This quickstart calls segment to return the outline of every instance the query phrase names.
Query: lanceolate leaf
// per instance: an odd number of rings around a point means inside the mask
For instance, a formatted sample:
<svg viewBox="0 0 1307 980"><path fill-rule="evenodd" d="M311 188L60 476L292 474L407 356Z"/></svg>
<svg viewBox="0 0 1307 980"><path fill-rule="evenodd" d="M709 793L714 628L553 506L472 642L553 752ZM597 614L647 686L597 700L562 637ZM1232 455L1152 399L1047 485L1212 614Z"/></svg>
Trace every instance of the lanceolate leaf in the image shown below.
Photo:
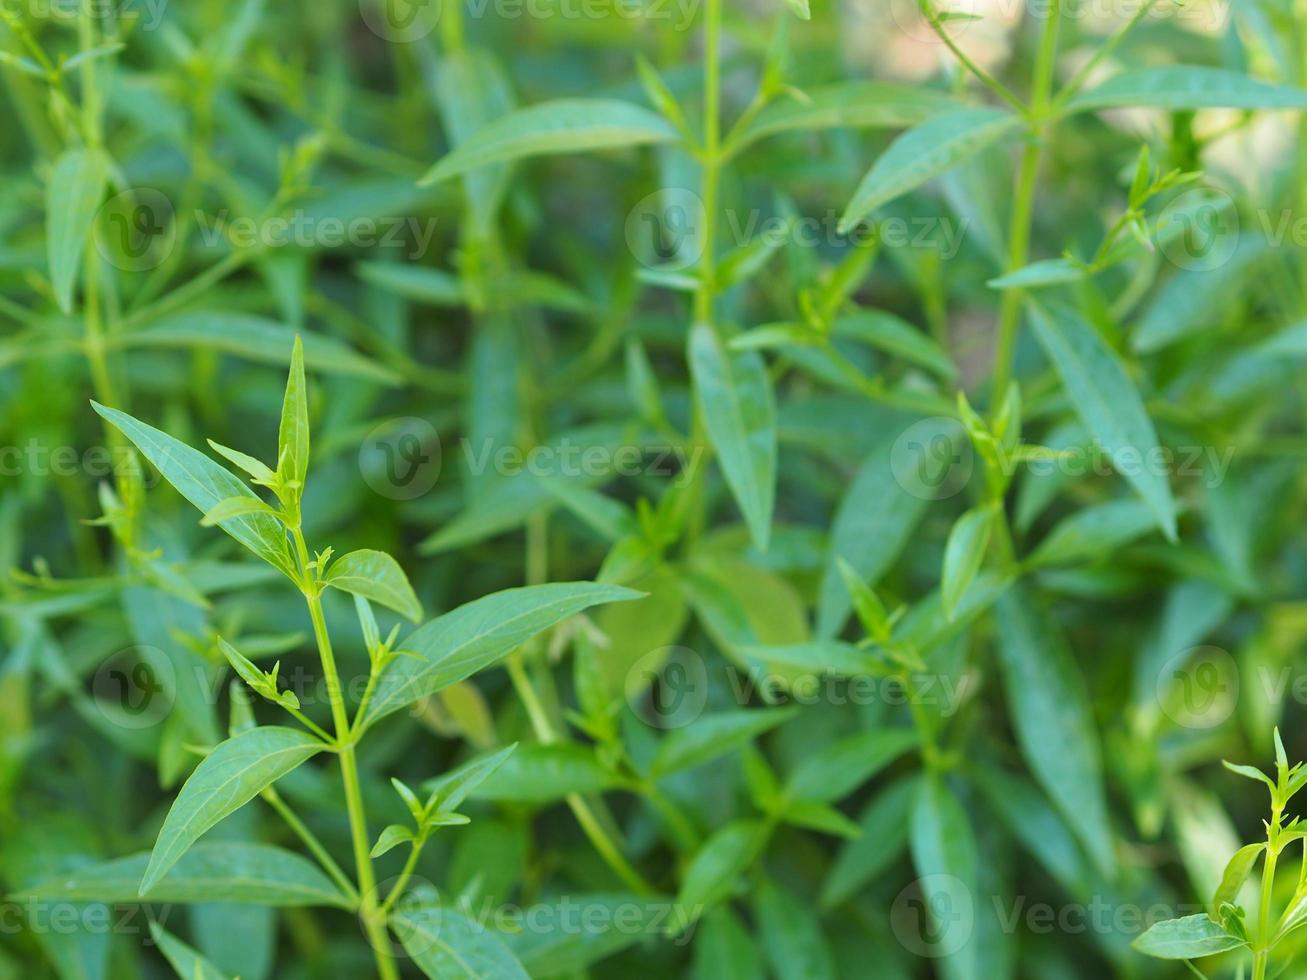
<svg viewBox="0 0 1307 980"><path fill-rule="evenodd" d="M493 164L534 155L582 152L674 141L680 138L674 127L662 117L634 104L608 99L568 99L541 104L518 110L485 125L432 168L422 179L422 184L432 184Z"/></svg>
<svg viewBox="0 0 1307 980"><path fill-rule="evenodd" d="M152 897L151 891L204 832L258 795L261 791L327 747L319 738L304 731L282 727L261 727L244 732L222 743L203 760L187 780L165 819L140 886L140 895Z"/></svg>
<svg viewBox="0 0 1307 980"><path fill-rule="evenodd" d="M401 642L402 648L419 656L397 658L381 677L365 718L366 725L468 677L495 662L532 637L595 604L638 599L641 594L621 587L582 582L578 583L556 583L502 591L466 604L425 625Z"/></svg>
<svg viewBox="0 0 1307 980"><path fill-rule="evenodd" d="M247 484L203 454L159 430L120 411L92 402L94 409L124 434L183 496L203 513L208 513L225 499L242 496L259 499ZM221 528L259 557L290 575L296 574L287 546L284 528L275 518L265 513L251 513L228 518L218 522Z"/></svg>
<svg viewBox="0 0 1307 980"><path fill-rule="evenodd" d="M876 162L863 179L839 222L839 232L845 233L876 209L935 178L1019 130L1022 124L1020 117L1001 110L985 108L960 110L932 118L901 136Z"/></svg>
<svg viewBox="0 0 1307 980"><path fill-rule="evenodd" d="M610 768L602 764L593 747L576 744L554 743L522 745L476 786L471 789L471 795L478 799L541 803L553 802L572 794L592 794L625 787L626 781Z"/></svg>
<svg viewBox="0 0 1307 980"><path fill-rule="evenodd" d="M691 330L688 357L697 399L702 408L704 422L726 479L748 525L755 545L765 552L769 543L775 495L777 455L776 414L771 385L763 360L756 352L728 352L712 326L697 323Z"/></svg>
<svg viewBox="0 0 1307 980"><path fill-rule="evenodd" d="M912 814L909 835L910 848L920 890L922 914L929 917L929 926L942 975L950 980L981 980L975 927L981 908L977 844L966 812L941 777L932 775L921 780ZM927 923L918 923L919 935L926 935Z"/></svg>
<svg viewBox="0 0 1307 980"><path fill-rule="evenodd" d="M1159 922L1155 924L1133 942L1133 948L1146 955L1168 960L1195 959L1239 948L1248 945L1245 940L1228 932L1205 914L1200 914Z"/></svg>
<svg viewBox="0 0 1307 980"><path fill-rule="evenodd" d="M297 500L302 494L308 468L310 449L310 436L308 416L307 389L304 367L304 352L301 338L296 336L292 351L290 369L284 396L279 434L278 465L284 482L299 484L294 496Z"/></svg>
<svg viewBox="0 0 1307 980"><path fill-rule="evenodd" d="M1117 469L1147 503L1164 533L1173 541L1176 537L1176 507L1164 467L1159 462L1158 439L1139 394L1118 358L1097 333L1074 312L1063 308L1053 313L1032 306L1032 322L1036 338L1057 371L1079 417Z"/></svg>
<svg viewBox="0 0 1307 980"><path fill-rule="evenodd" d="M405 949L425 975L436 980L529 980L526 971L496 933L457 912L436 906L405 910L392 914L391 924Z"/></svg>
<svg viewBox="0 0 1307 980"><path fill-rule="evenodd" d="M733 142L733 148L737 151L764 137L783 132L837 128L892 128L912 126L942 112L957 108L959 103L945 94L921 87L874 82L850 82L815 88L806 93L806 98L788 98L774 103L763 110Z"/></svg>
<svg viewBox="0 0 1307 980"><path fill-rule="evenodd" d="M740 710L705 716L667 736L659 746L652 763L651 774L660 777L705 763L735 749L794 717L797 712L793 709L773 709L769 710Z"/></svg>
<svg viewBox="0 0 1307 980"><path fill-rule="evenodd" d="M1041 611L1023 589L1014 585L998 603L999 652L1010 713L1020 747L1033 774L1073 829L1102 875L1113 877L1116 865L1106 803L1097 735L1081 670L1051 617Z"/></svg>
<svg viewBox="0 0 1307 980"><path fill-rule="evenodd" d="M996 515L995 505L982 505L963 514L954 525L947 542L943 566L941 592L946 612L951 616L979 570L987 549Z"/></svg>
<svg viewBox="0 0 1307 980"><path fill-rule="evenodd" d="M150 930L153 940L181 980L227 980L226 976L197 951L166 931L156 922L150 922Z"/></svg>
<svg viewBox="0 0 1307 980"><path fill-rule="evenodd" d="M324 580L327 585L371 600L398 612L414 621L419 621L423 615L421 605L403 570L394 558L380 551L365 549L348 553L332 564Z"/></svg>
<svg viewBox="0 0 1307 980"><path fill-rule="evenodd" d="M72 311L72 295L89 235L107 185L110 161L103 151L96 149L76 148L67 151L56 161L50 176L46 194L46 223L48 260L51 280L59 307L65 314Z"/></svg>
<svg viewBox="0 0 1307 980"><path fill-rule="evenodd" d="M295 853L269 845L226 841L198 843L182 856L167 875L152 888L146 898L141 898L141 883L151 856L146 852L92 866L39 883L25 890L23 894L50 901L82 902L99 901L113 904L233 902L280 907L313 906L349 907L349 900L311 861Z"/></svg>
<svg viewBox="0 0 1307 980"><path fill-rule="evenodd" d="M1124 72L1073 98L1066 108L1072 112L1121 107L1137 106L1177 110L1194 110L1206 108L1257 109L1307 109L1307 91L1289 86L1266 83L1232 70L1198 66L1166 66Z"/></svg>
<svg viewBox="0 0 1307 980"><path fill-rule="evenodd" d="M805 759L794 772L786 787L787 796L796 799L823 802L834 802L843 798L918 744L920 736L915 730L884 728L858 733L832 742Z"/></svg>

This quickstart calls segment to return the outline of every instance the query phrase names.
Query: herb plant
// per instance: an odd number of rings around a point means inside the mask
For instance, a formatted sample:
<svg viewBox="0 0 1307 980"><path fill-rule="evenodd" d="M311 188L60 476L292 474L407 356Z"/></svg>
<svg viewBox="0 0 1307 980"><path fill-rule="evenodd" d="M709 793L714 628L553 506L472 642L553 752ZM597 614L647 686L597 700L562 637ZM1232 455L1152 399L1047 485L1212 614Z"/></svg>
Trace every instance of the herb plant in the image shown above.
<svg viewBox="0 0 1307 980"><path fill-rule="evenodd" d="M0 976L181 977L911 977L1292 976L1303 944L1304 880L1288 861L1299 842L1303 704L1307 233L1307 11L1291 0L1152 0L729 6L722 1L265 2L0 4L6 194L0 226ZM1275 777L1219 761L1275 752ZM1250 793L1241 775L1271 789L1271 820Z"/></svg>

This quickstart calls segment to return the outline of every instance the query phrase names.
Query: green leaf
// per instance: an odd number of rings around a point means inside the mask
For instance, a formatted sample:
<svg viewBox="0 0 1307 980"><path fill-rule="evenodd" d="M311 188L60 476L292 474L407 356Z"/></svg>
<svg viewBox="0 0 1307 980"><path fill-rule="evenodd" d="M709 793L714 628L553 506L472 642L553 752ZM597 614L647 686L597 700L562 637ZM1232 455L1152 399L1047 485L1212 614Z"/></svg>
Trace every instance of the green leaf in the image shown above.
<svg viewBox="0 0 1307 980"><path fill-rule="evenodd" d="M553 901L527 907L521 914L522 931L506 935L505 940L532 978L572 978L586 973L589 966L648 937L652 937L663 922L666 910L666 900L627 894L568 894Z"/></svg>
<svg viewBox="0 0 1307 980"><path fill-rule="evenodd" d="M291 498L297 501L301 498L306 480L310 453L310 438L303 344L300 336L296 335L293 345L289 373L284 395L278 442L278 473L284 486L296 485Z"/></svg>
<svg viewBox="0 0 1307 980"><path fill-rule="evenodd" d="M259 499L245 483L203 454L161 431L122 412L93 402L94 410L125 435L149 460L178 492L202 512L207 513L224 500L233 497ZM218 523L221 528L255 554L293 578L297 575L287 547L284 528L275 518L262 512L226 518Z"/></svg>
<svg viewBox="0 0 1307 980"><path fill-rule="evenodd" d="M1019 745L1032 772L1084 846L1102 875L1113 878L1116 864L1109 821L1097 735L1084 679L1056 624L1015 584L998 603L999 655L1010 712Z"/></svg>
<svg viewBox="0 0 1307 980"><path fill-rule="evenodd" d="M1204 914L1199 914L1158 922L1133 941L1132 947L1139 952L1156 958L1170 960L1195 959L1237 949L1248 945L1245 940L1227 931Z"/></svg>
<svg viewBox="0 0 1307 980"><path fill-rule="evenodd" d="M201 526L208 527L218 526L228 520L254 514L264 514L276 518L277 511L258 497L239 496L223 499L205 512L200 521Z"/></svg>
<svg viewBox="0 0 1307 980"><path fill-rule="evenodd" d="M392 823L384 828L370 851L370 857L375 859L380 857L401 844L414 841L416 836L412 827Z"/></svg>
<svg viewBox="0 0 1307 980"><path fill-rule="evenodd" d="M817 749L801 762L787 783L786 794L789 798L827 803L842 799L904 754L918 745L921 738L914 729L873 729L842 738Z"/></svg>
<svg viewBox="0 0 1307 980"><path fill-rule="evenodd" d="M809 0L786 0L786 4L791 10L800 20L807 21L811 19L811 12L809 4Z"/></svg>
<svg viewBox="0 0 1307 980"><path fill-rule="evenodd" d="M350 901L312 862L293 852L267 845L228 841L197 843L178 860L167 876L151 889L147 898L141 898L141 883L152 855L141 853L65 873L25 889L22 894L49 901L84 902L100 901L112 904L233 902L278 907L329 906L350 909Z"/></svg>
<svg viewBox="0 0 1307 980"><path fill-rule="evenodd" d="M567 99L545 103L514 111L483 126L427 172L419 183L425 186L494 164L536 155L571 153L677 141L680 137L674 126L659 115L634 104L610 99Z"/></svg>
<svg viewBox="0 0 1307 980"><path fill-rule="evenodd" d="M957 101L942 93L924 87L876 82L849 82L814 88L803 98L792 97L772 103L755 117L745 130L731 141L731 150L736 153L760 139L783 132L822 130L841 127L858 128L897 128L915 125L943 112L958 108Z"/></svg>
<svg viewBox="0 0 1307 980"><path fill-rule="evenodd" d="M1010 112L989 108L967 108L931 118L900 136L876 162L864 177L839 222L838 231L844 235L870 213L982 152L999 141L1018 132L1023 120Z"/></svg>
<svg viewBox="0 0 1307 980"><path fill-rule="evenodd" d="M930 917L934 943L930 952L942 969L942 975L952 980L980 980L977 944L974 932L977 915L981 908L977 846L968 816L940 776L930 775L921 780L911 816L909 844L921 894L922 909Z"/></svg>
<svg viewBox="0 0 1307 980"><path fill-rule="evenodd" d="M403 570L394 558L380 551L365 549L347 553L332 564L323 580L326 585L376 602L399 613L416 622L422 618L422 607ZM411 641L404 646L411 649Z"/></svg>
<svg viewBox="0 0 1307 980"><path fill-rule="evenodd" d="M770 710L739 710L704 716L667 736L658 747L651 764L650 773L657 778L704 764L741 746L795 717L798 709L789 708Z"/></svg>
<svg viewBox="0 0 1307 980"><path fill-rule="evenodd" d="M865 310L843 316L834 323L832 330L834 336L848 338L884 351L923 368L946 380L956 377L956 369L948 353L924 332L896 316L879 311Z"/></svg>
<svg viewBox="0 0 1307 980"><path fill-rule="evenodd" d="M1235 903L1242 887L1262 853L1266 850L1266 843L1256 843L1243 846L1232 856L1227 864L1220 882L1212 898L1210 915L1215 919L1222 905L1228 903Z"/></svg>
<svg viewBox="0 0 1307 980"><path fill-rule="evenodd" d="M1147 503L1164 534L1172 541L1176 540L1176 507L1165 471L1155 463L1159 457L1157 436L1140 396L1119 359L1098 334L1073 311L1062 309L1054 315L1040 307L1032 306L1032 321L1036 338L1057 371L1079 417L1117 469Z"/></svg>
<svg viewBox="0 0 1307 980"><path fill-rule="evenodd" d="M414 910L404 909L391 915L390 924L416 966L428 977L438 980L528 980L528 975L522 965L496 933L454 911L435 905Z"/></svg>
<svg viewBox="0 0 1307 980"><path fill-rule="evenodd" d="M140 887L140 895L153 897L152 890L201 835L283 776L326 748L323 742L307 732L283 727L263 727L244 732L218 745L197 767L186 782L165 818Z"/></svg>
<svg viewBox="0 0 1307 980"><path fill-rule="evenodd" d="M494 752L483 755L443 775L424 782L422 787L430 796L428 808L434 803L438 811L453 811L487 778L496 771L517 747L519 743L514 743Z"/></svg>
<svg viewBox="0 0 1307 980"><path fill-rule="evenodd" d="M1030 568L1084 561L1111 554L1115 550L1148 534L1157 526L1153 513L1145 503L1135 500L1120 500L1088 507L1069 516L1052 530L1025 561Z"/></svg>
<svg viewBox="0 0 1307 980"><path fill-rule="evenodd" d="M533 637L593 605L637 599L641 594L622 587L583 582L556 583L506 590L465 604L420 628L400 643L418 656L397 658L382 674L364 720L364 728L387 715L470 676L492 664Z"/></svg>
<svg viewBox="0 0 1307 980"><path fill-rule="evenodd" d="M553 802L572 794L588 795L623 788L627 785L624 779L601 761L593 748L577 744L554 743L521 745L470 791L475 799L537 803Z"/></svg>
<svg viewBox="0 0 1307 980"><path fill-rule="evenodd" d="M910 814L914 806L918 792L917 776L910 776L894 783L874 797L863 810L856 822L862 834L844 846L830 868L821 889L821 906L828 909L840 905L858 893L882 872L895 863L907 845Z"/></svg>
<svg viewBox="0 0 1307 980"><path fill-rule="evenodd" d="M154 942L181 980L227 980L226 976L197 951L170 934L156 922L152 921L148 924Z"/></svg>
<svg viewBox="0 0 1307 980"><path fill-rule="evenodd" d="M110 159L99 149L75 148L66 151L55 161L46 190L46 229L47 255L51 280L57 303L64 314L72 313L72 295L89 236L109 180Z"/></svg>
<svg viewBox="0 0 1307 980"><path fill-rule="evenodd" d="M1231 70L1198 66L1166 66L1127 71L1075 97L1068 103L1066 111L1075 112L1122 107L1150 107L1176 111L1209 108L1254 109L1307 109L1307 90L1263 82Z"/></svg>
<svg viewBox="0 0 1307 980"><path fill-rule="evenodd" d="M836 980L837 973L833 956L823 934L817 917L809 905L775 884L768 878L764 878L753 893L753 907L756 918L759 938L776 977L810 980Z"/></svg>
<svg viewBox="0 0 1307 980"><path fill-rule="evenodd" d="M694 980L764 980L765 976L754 938L729 907L721 907L707 914L695 932L693 947Z"/></svg>
<svg viewBox="0 0 1307 980"><path fill-rule="evenodd" d="M713 327L698 323L691 329L688 356L695 391L710 440L718 455L725 479L748 525L756 547L765 552L769 542L775 498L777 455L776 412L771 385L762 357L753 352L728 353Z"/></svg>
<svg viewBox="0 0 1307 980"><path fill-rule="evenodd" d="M458 308L466 306L468 302L462 282L457 276L442 270L398 262L366 262L355 266L355 273L363 280L389 293L409 300L445 308Z"/></svg>
<svg viewBox="0 0 1307 980"><path fill-rule="evenodd" d="M699 848L684 873L676 902L677 926L684 928L732 893L737 877L749 867L763 843L762 826L758 821L736 820L716 830Z"/></svg>
<svg viewBox="0 0 1307 980"><path fill-rule="evenodd" d="M110 344L123 348L205 349L226 353L280 368L287 364L298 334L294 329L278 322L247 314L199 310L174 315L112 337ZM306 366L312 370L328 374L359 378L387 385L398 385L401 380L400 376L331 337L307 332L302 338Z"/></svg>
<svg viewBox="0 0 1307 980"><path fill-rule="evenodd" d="M988 287L996 290L1019 289L1032 289L1078 282L1086 278L1087 273L1084 267L1064 258L1037 261L1016 271L988 281Z"/></svg>
<svg viewBox="0 0 1307 980"><path fill-rule="evenodd" d="M840 641L828 640L797 644L770 646L747 646L740 649L742 654L772 670L782 669L791 676L804 677L827 676L843 677L876 676L884 673L886 664L883 658L859 647Z"/></svg>
<svg viewBox="0 0 1307 980"><path fill-rule="evenodd" d="M996 504L986 504L967 511L958 519L951 530L947 541L943 566L941 590L945 610L950 618L978 572L983 561L997 515Z"/></svg>

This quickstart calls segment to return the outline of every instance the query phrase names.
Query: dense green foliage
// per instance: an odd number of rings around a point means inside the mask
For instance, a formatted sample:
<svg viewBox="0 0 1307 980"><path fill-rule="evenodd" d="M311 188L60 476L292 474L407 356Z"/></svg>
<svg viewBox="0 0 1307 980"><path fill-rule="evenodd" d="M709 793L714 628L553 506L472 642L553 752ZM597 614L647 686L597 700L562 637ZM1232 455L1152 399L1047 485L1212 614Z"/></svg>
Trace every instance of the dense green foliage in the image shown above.
<svg viewBox="0 0 1307 980"><path fill-rule="evenodd" d="M377 0L0 3L4 194L0 227L0 977L695 977L699 980L1293 975L1307 920L1307 834L1294 811L1303 785L1307 548L1298 524L1307 496L1307 13L1296 0L986 0L727 6L723 0Z"/></svg>

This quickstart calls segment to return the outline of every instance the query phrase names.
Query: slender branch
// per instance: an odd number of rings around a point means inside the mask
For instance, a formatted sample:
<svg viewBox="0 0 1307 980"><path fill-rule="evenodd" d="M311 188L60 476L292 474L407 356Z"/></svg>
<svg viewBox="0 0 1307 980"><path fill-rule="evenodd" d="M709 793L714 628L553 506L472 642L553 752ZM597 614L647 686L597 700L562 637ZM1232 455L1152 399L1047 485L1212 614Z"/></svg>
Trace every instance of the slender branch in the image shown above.
<svg viewBox="0 0 1307 980"><path fill-rule="evenodd" d="M262 792L262 797L283 819L319 862L323 869L352 902L357 905L360 899L358 891L321 842L293 811L272 786Z"/></svg>
<svg viewBox="0 0 1307 980"><path fill-rule="evenodd" d="M929 0L919 0L920 10L932 29L963 66L987 87L1019 113L1026 115L1029 109L1015 94L971 59L952 38L948 33Z"/></svg>

